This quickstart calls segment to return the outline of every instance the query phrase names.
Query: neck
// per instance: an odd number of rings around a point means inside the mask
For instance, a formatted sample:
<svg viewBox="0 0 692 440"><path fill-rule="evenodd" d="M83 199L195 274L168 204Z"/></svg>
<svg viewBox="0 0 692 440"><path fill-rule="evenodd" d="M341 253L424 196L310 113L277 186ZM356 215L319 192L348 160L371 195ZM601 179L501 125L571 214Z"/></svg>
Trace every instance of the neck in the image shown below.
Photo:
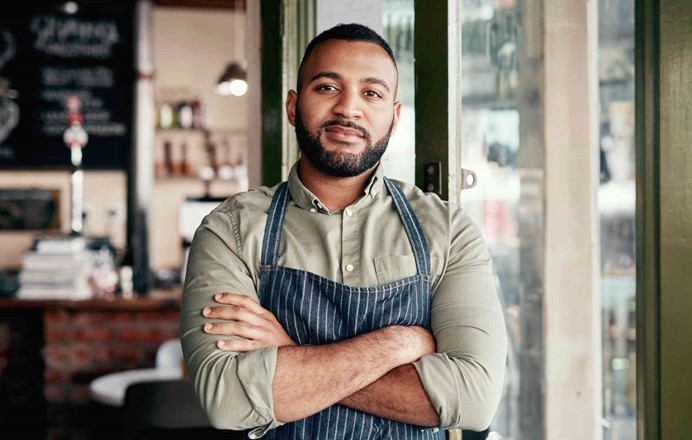
<svg viewBox="0 0 692 440"><path fill-rule="evenodd" d="M324 174L313 166L306 158L301 157L298 168L299 177L303 185L320 199L321 203L327 207L330 211L336 211L341 210L352 204L362 196L364 191L376 169L377 165L357 176L351 177L335 177Z"/></svg>

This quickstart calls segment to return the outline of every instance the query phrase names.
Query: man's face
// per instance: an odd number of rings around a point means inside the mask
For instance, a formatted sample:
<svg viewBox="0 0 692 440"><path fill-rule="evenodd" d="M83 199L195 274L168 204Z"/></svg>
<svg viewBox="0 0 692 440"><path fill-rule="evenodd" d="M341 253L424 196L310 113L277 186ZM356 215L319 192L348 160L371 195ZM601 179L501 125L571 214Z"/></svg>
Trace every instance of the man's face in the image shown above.
<svg viewBox="0 0 692 440"><path fill-rule="evenodd" d="M398 121L400 103L395 101L397 82L397 71L387 53L375 43L329 40L317 46L303 65L300 78L301 84L300 94L290 91L286 103L289 120L296 128L297 139L304 157L316 168L325 174L337 177L350 177L360 175L377 164L386 149L390 135Z"/></svg>

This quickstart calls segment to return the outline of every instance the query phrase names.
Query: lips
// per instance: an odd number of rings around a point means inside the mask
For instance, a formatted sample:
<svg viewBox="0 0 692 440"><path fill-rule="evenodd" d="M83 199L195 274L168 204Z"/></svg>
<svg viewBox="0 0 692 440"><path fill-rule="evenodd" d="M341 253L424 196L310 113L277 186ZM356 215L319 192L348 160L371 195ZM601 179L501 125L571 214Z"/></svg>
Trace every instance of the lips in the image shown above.
<svg viewBox="0 0 692 440"><path fill-rule="evenodd" d="M339 136L348 137L357 137L362 138L363 136L361 132L357 130L337 125L332 125L334 126L327 127L325 131L332 134Z"/></svg>

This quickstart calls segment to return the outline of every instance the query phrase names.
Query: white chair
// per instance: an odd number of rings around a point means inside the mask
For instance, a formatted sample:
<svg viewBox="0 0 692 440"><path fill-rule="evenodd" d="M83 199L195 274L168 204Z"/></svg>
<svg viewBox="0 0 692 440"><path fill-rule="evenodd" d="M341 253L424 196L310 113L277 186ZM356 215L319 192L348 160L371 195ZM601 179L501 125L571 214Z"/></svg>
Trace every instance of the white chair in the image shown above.
<svg viewBox="0 0 692 440"><path fill-rule="evenodd" d="M180 338L165 341L157 350L155 363L156 369L172 371L171 370L179 371L182 378L182 369L183 355Z"/></svg>

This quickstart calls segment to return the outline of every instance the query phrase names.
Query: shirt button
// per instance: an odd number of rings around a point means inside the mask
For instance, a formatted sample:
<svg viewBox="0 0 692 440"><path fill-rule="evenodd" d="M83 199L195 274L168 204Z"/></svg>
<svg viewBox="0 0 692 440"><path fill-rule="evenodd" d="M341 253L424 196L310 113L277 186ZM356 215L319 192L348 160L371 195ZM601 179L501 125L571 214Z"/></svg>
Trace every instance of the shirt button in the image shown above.
<svg viewBox="0 0 692 440"><path fill-rule="evenodd" d="M349 264L346 266L346 270L349 272L353 271L354 268L353 265Z"/></svg>
<svg viewBox="0 0 692 440"><path fill-rule="evenodd" d="M311 213L315 213L317 212L315 208L311 208L310 211Z"/></svg>
<svg viewBox="0 0 692 440"><path fill-rule="evenodd" d="M345 212L347 216L352 216L353 212L349 209L346 209Z"/></svg>

